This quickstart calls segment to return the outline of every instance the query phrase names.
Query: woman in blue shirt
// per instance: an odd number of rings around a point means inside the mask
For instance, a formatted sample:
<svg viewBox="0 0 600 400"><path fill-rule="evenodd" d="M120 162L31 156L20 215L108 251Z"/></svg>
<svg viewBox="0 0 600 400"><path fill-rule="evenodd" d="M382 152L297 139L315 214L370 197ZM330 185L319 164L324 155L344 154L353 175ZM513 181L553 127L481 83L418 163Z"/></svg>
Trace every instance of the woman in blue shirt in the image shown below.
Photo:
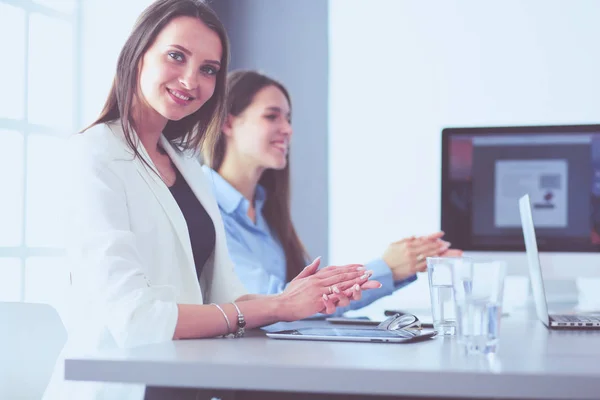
<svg viewBox="0 0 600 400"><path fill-rule="evenodd" d="M291 99L285 87L273 79L253 71L236 71L228 75L227 111L228 115L212 159L203 167L213 185L225 226L229 251L237 273L250 293L273 294L282 292L292 277L296 276L306 264L308 257L292 223L290 209L290 167L288 161L289 144L292 136L291 117ZM382 256L365 266L374 273L371 277L382 284L378 290L363 291L359 287L352 293L351 309L358 309L416 280L416 273L426 270L426 257L443 255L454 256L462 254L459 250L449 249L450 243L442 240L443 231L424 237L411 237L390 244ZM348 310L341 308L338 313Z"/></svg>

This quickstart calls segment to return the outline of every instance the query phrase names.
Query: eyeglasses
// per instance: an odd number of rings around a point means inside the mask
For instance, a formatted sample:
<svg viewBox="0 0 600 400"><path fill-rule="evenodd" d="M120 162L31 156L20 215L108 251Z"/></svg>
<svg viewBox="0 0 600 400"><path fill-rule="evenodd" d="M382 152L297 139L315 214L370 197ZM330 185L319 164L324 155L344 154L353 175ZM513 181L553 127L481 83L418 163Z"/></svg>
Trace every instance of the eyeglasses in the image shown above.
<svg viewBox="0 0 600 400"><path fill-rule="evenodd" d="M410 314L402 314L398 313L394 315L389 317L378 325L377 328L384 330L397 331L401 330L414 335L415 336L420 335L420 331L422 327L421 321L414 315Z"/></svg>

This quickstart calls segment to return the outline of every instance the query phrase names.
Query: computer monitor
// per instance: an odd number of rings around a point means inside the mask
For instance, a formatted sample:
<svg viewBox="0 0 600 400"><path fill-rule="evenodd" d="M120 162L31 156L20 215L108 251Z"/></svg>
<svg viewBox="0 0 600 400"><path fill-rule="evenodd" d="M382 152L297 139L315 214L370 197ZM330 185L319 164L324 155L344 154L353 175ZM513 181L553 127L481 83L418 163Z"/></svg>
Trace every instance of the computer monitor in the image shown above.
<svg viewBox="0 0 600 400"><path fill-rule="evenodd" d="M441 226L451 244L470 253L487 252L499 252L511 261L513 273L527 274L524 243L519 214L519 198L527 193L531 196L540 252L553 255L544 264L548 267L547 276L582 274L600 275L600 260L595 253L600 251L600 125L567 125L563 126L536 126L469 128L447 128L442 131L442 175ZM589 261L598 265L587 271L565 271L561 262L567 252L573 265L572 255L588 256L579 261Z"/></svg>

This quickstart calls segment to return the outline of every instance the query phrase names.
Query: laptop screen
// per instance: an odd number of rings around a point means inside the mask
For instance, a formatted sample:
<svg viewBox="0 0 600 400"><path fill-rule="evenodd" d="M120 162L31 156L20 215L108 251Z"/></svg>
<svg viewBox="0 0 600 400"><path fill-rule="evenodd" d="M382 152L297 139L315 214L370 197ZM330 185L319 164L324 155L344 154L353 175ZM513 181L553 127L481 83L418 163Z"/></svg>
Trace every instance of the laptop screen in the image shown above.
<svg viewBox="0 0 600 400"><path fill-rule="evenodd" d="M540 320L549 322L548 311L542 272L537 245L536 236L529 195L526 195L519 199L519 210L528 264L530 280L538 317Z"/></svg>

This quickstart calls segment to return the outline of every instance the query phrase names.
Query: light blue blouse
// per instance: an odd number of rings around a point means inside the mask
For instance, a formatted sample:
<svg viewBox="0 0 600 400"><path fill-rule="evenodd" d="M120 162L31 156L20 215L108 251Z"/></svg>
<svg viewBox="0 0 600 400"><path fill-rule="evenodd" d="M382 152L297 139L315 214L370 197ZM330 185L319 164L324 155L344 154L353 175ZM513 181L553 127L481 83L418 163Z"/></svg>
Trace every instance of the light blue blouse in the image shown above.
<svg viewBox="0 0 600 400"><path fill-rule="evenodd" d="M276 294L282 292L286 286L286 259L282 246L262 215L262 211L266 198L265 189L258 185L255 199L256 224L247 215L249 203L238 191L215 171L204 164L203 168L209 180L212 184L225 227L229 252L237 273L249 293L264 294ZM371 278L377 280L382 283L382 288L364 291L361 300L351 302L350 306L338 309L335 315L339 315L348 310L361 308L416 280L416 274L402 281L394 281L390 269L382 259L377 259L365 265L368 270L373 270L374 274Z"/></svg>

